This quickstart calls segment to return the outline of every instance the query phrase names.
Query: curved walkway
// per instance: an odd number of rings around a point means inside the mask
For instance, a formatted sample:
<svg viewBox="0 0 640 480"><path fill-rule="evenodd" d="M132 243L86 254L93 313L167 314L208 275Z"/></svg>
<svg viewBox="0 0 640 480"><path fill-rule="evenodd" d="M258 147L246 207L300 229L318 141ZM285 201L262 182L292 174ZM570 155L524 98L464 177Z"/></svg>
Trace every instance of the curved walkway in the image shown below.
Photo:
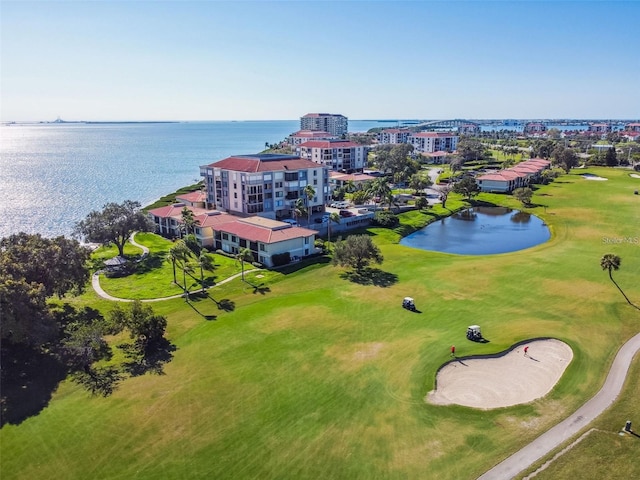
<svg viewBox="0 0 640 480"><path fill-rule="evenodd" d="M478 478L478 480L506 480L511 479L534 463L571 438L596 418L616 400L623 386L629 368L634 356L640 351L640 332L624 344L618 351L604 384L598 393L575 412L567 418L540 436L532 442L497 465Z"/></svg>
<svg viewBox="0 0 640 480"><path fill-rule="evenodd" d="M132 233L129 239L129 242L134 246L139 248L143 250L141 257L136 261L139 262L146 257L149 253L149 248L143 245L139 244L135 241L135 236L137 232L133 232L135 233Z"/></svg>
<svg viewBox="0 0 640 480"><path fill-rule="evenodd" d="M97 294L102 298L112 301L125 302L131 302L136 301L133 299L129 299L114 297L105 292L100 285L99 276L103 271L99 270L92 275L92 287ZM141 302L155 302L181 298L185 297L185 293L181 293L175 295L150 299L140 299ZM135 231L131 236L129 240L131 244L143 250L143 255L136 261L139 262L149 254L149 250L146 246L136 243L134 239L135 235ZM219 282L212 286L205 289L207 290L219 285L226 283L242 275L242 271ZM260 270L261 269L253 269L249 270L245 270L244 273L248 273ZM191 294L201 292L201 288L196 291L187 293Z"/></svg>

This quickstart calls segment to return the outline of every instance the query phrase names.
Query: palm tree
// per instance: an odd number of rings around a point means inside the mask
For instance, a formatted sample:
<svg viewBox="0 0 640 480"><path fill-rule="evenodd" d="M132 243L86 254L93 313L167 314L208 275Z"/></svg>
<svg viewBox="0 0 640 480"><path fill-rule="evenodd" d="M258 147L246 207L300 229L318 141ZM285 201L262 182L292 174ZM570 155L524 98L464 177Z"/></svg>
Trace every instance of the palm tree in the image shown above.
<svg viewBox="0 0 640 480"><path fill-rule="evenodd" d="M199 257L198 262L200 270L200 276L201 280L202 292L204 293L205 289L204 278L204 270L213 271L215 267L214 263L212 259L209 255L204 252L202 252Z"/></svg>
<svg viewBox="0 0 640 480"><path fill-rule="evenodd" d="M241 277L244 282L244 262L247 261L253 261L253 255L250 249L248 248L242 248L238 253L236 256L237 259L241 261L241 273L242 271Z"/></svg>
<svg viewBox="0 0 640 480"><path fill-rule="evenodd" d="M345 182L344 181L343 188L344 186L346 192L348 193L352 193L356 191L358 189L357 188L354 181L353 180L349 180Z"/></svg>
<svg viewBox="0 0 640 480"><path fill-rule="evenodd" d="M181 229L184 235L195 233L195 227L199 225L199 221L195 218L193 213L190 209L185 206L181 211L181 221L182 219Z"/></svg>
<svg viewBox="0 0 640 480"><path fill-rule="evenodd" d="M604 255L601 259L600 264L603 270L608 270L608 272L610 279L618 289L629 304L637 308L637 306L632 303L620 287L615 281L612 276L612 271L615 270L617 271L620 267L621 263L621 258L614 254L609 253Z"/></svg>
<svg viewBox="0 0 640 480"><path fill-rule="evenodd" d="M176 269L176 261L178 260L178 256L176 251L176 247L174 245L167 253L165 257L166 261L170 262L172 263L173 271L173 280L174 284L177 284Z"/></svg>
<svg viewBox="0 0 640 480"><path fill-rule="evenodd" d="M302 198L298 198L295 203L292 210L292 213L297 222L299 218L299 217L305 215L306 211L303 199Z"/></svg>
<svg viewBox="0 0 640 480"><path fill-rule="evenodd" d="M316 194L315 190L311 185L307 185L304 189L304 193L307 200L306 205L308 220L307 225L308 227L310 223L310 219L312 208L310 204L311 200L313 200Z"/></svg>
<svg viewBox="0 0 640 480"><path fill-rule="evenodd" d="M392 192L385 178L383 176L372 181L369 186L369 192L374 198L376 205L388 199ZM375 201L377 197L378 201Z"/></svg>
<svg viewBox="0 0 640 480"><path fill-rule="evenodd" d="M186 268L188 260L191 255L191 250L187 246L183 240L180 240L175 243L175 245L170 249L168 257L172 262L174 270L174 283L177 284L175 268L175 263L180 263L183 270L183 279L184 283L183 288L186 294L187 291L186 282Z"/></svg>
<svg viewBox="0 0 640 480"><path fill-rule="evenodd" d="M328 232L328 241L330 245L331 222L338 224L339 224L341 219L340 215L336 212L332 212L329 216L327 224Z"/></svg>

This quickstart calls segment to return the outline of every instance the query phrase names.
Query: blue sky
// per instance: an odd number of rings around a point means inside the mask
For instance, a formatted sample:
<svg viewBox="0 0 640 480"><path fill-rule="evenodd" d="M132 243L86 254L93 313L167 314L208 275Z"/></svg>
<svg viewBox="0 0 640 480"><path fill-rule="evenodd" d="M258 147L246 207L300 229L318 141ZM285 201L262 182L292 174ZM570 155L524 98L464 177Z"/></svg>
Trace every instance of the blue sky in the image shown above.
<svg viewBox="0 0 640 480"><path fill-rule="evenodd" d="M54 120L58 116L66 120L209 120L296 119L308 112L340 113L352 119L439 118L610 118L635 119L640 118L640 59L639 48L640 2L592 1L545 2L539 1L374 1L260 1L44 1L40 2L1 0L0 112L2 121Z"/></svg>

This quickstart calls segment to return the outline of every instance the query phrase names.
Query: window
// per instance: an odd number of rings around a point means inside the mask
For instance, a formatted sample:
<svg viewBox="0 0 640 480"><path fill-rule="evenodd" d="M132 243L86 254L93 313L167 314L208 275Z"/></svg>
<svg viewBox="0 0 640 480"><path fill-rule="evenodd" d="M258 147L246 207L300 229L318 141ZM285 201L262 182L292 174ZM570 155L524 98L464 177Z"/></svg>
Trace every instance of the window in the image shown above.
<svg viewBox="0 0 640 480"><path fill-rule="evenodd" d="M262 251L266 251L266 247L265 244L261 243L259 243L259 250Z"/></svg>
<svg viewBox="0 0 640 480"><path fill-rule="evenodd" d="M229 240L229 235L226 233L222 233L222 239L225 240Z"/></svg>
<svg viewBox="0 0 640 480"><path fill-rule="evenodd" d="M239 242L238 241L238 237L237 237L234 235L231 236L231 241L235 243Z"/></svg>

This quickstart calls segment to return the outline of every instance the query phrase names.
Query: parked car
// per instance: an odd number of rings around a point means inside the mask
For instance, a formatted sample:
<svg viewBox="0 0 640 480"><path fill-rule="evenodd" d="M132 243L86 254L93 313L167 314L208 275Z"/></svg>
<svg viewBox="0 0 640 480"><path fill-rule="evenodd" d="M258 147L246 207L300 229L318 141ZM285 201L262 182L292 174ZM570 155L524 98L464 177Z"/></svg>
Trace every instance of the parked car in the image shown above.
<svg viewBox="0 0 640 480"><path fill-rule="evenodd" d="M282 219L282 221L289 224L293 226L299 226L298 222L296 220L287 218L288 219Z"/></svg>
<svg viewBox="0 0 640 480"><path fill-rule="evenodd" d="M342 209L344 210L342 210L339 211L339 215L342 217L348 217L353 216L353 213L351 211Z"/></svg>

